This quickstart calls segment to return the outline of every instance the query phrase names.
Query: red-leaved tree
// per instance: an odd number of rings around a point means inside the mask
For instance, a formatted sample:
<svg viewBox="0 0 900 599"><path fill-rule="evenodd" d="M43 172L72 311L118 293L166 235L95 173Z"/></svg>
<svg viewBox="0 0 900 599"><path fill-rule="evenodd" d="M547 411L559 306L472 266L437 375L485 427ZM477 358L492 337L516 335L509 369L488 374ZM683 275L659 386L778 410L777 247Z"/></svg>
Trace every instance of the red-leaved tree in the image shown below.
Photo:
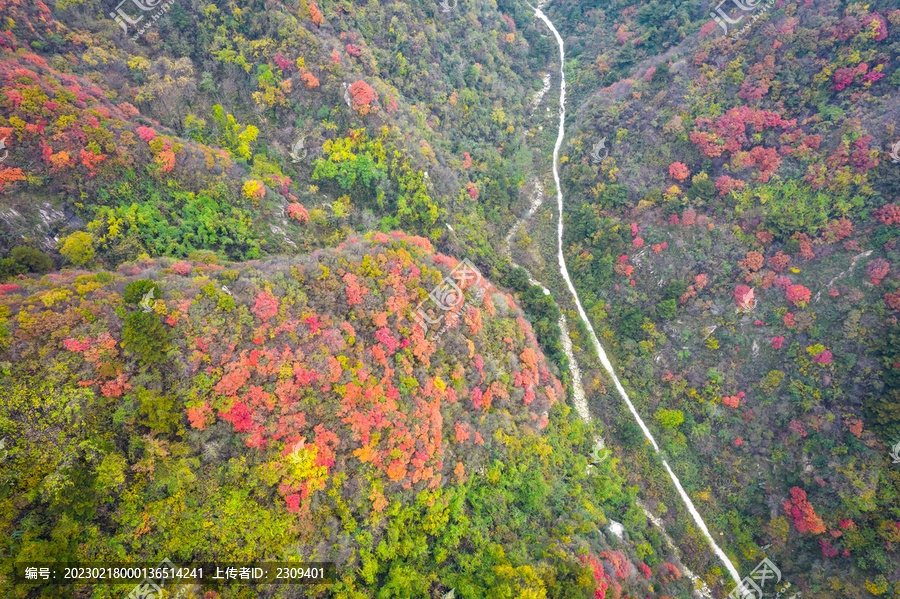
<svg viewBox="0 0 900 599"><path fill-rule="evenodd" d="M801 307L810 301L810 291L802 285L793 285L787 288L787 298L796 305Z"/></svg>
<svg viewBox="0 0 900 599"><path fill-rule="evenodd" d="M743 190L745 186L745 182L739 179L735 179L727 175L722 175L716 181L715 186L718 192L718 197L723 197L732 191L736 190L739 191Z"/></svg>
<svg viewBox="0 0 900 599"><path fill-rule="evenodd" d="M262 320L265 321L278 313L278 309L279 301L273 296L266 292L261 292L255 299L255 304L252 310L254 314Z"/></svg>
<svg viewBox="0 0 900 599"><path fill-rule="evenodd" d="M795 526L799 532L809 532L815 534L819 534L825 532L826 528L822 519L816 515L813 507L807 500L807 495L805 491L796 486L791 489L792 498L784 502L783 507L792 516Z"/></svg>
<svg viewBox="0 0 900 599"><path fill-rule="evenodd" d="M369 85L361 80L351 85L349 89L353 99L353 108L361 115L365 115L372 111L372 102L378 99L378 93Z"/></svg>
<svg viewBox="0 0 900 599"><path fill-rule="evenodd" d="M886 260L882 258L877 258L867 264L866 272L872 283L876 285L880 283L881 281L890 270L890 263Z"/></svg>
<svg viewBox="0 0 900 599"><path fill-rule="evenodd" d="M892 203L893 204L888 204L872 213L878 221L885 225L900 225L900 207Z"/></svg>
<svg viewBox="0 0 900 599"><path fill-rule="evenodd" d="M302 225L308 223L310 218L308 212L302 204L294 202L288 205L287 210L288 216L294 220L298 221Z"/></svg>

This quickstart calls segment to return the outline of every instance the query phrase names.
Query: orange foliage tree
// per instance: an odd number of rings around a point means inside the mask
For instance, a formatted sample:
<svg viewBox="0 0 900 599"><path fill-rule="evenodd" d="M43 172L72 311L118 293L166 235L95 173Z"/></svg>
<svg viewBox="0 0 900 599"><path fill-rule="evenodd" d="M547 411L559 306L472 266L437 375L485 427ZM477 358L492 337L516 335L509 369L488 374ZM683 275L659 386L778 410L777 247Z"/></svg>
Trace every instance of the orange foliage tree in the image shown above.
<svg viewBox="0 0 900 599"><path fill-rule="evenodd" d="M314 24L318 26L324 22L324 18L321 12L317 6L314 2L310 2L308 6L310 14L311 19Z"/></svg>
<svg viewBox="0 0 900 599"><path fill-rule="evenodd" d="M826 528L822 519L816 515L813 507L807 500L807 495L805 491L796 486L791 489L792 498L784 502L783 506L786 511L790 513L794 521L795 526L799 532L809 532L815 534L819 534L825 532Z"/></svg>
<svg viewBox="0 0 900 599"><path fill-rule="evenodd" d="M684 164L680 162L675 162L670 165L669 170L670 176L680 182L685 180L690 174L688 167Z"/></svg>

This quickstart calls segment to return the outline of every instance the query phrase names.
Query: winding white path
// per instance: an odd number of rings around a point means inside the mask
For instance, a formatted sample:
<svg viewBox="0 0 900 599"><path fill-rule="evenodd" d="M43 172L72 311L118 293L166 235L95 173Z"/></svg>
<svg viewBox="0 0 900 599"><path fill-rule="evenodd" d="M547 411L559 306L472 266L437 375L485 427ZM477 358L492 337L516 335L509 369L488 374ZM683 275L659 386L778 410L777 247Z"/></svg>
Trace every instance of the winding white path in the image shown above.
<svg viewBox="0 0 900 599"><path fill-rule="evenodd" d="M565 101L564 44L558 31L543 11L528 4L538 18L546 24L556 39L559 47L560 61L560 103L558 136L553 150L553 173L557 191L559 217L558 222L558 259L560 271L575 302L577 309L589 332L591 340L603 365L645 436L650 442L657 454L661 453L659 447L650 431L638 413L616 375L608 358L600 343L581 303L568 272L563 253L563 209L564 205L559 174L559 150L564 138ZM695 523L703 533L712 548L736 583L740 586L740 575L725 553L716 543L699 513L666 460L661 458L664 466Z"/></svg>
<svg viewBox="0 0 900 599"><path fill-rule="evenodd" d="M573 401L575 409L585 422L591 422L578 361L574 354L573 346L569 333L566 314L562 309L559 321L563 350L569 361L569 367L572 378ZM656 517L642 501L636 499L636 504L641 508L645 515L659 530L667 546L679 560L684 575L695 584L694 594L704 599L714 599L708 587L686 564L681 552L667 533L660 519ZM527 213L512 226L505 239L504 252L513 266L521 266L512 259L511 245L512 237L534 214L543 201L543 187L536 177L534 181L536 194ZM536 280L527 268L522 267L528 275L529 282L540 287L547 296L551 293L540 281ZM624 531L621 524L611 520L610 531L621 539ZM599 435L594 437L594 453L606 448L604 439ZM588 465L589 472L594 465ZM479 473L483 474L484 466ZM453 231L452 227L448 226Z"/></svg>

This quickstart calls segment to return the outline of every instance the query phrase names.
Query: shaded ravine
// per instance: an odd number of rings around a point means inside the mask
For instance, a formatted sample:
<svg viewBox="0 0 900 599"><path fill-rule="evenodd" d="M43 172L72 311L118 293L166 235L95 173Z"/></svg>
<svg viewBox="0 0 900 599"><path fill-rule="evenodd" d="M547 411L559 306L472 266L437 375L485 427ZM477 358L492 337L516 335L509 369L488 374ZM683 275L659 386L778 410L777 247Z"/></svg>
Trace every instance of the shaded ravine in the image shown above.
<svg viewBox="0 0 900 599"><path fill-rule="evenodd" d="M616 375L608 358L581 304L580 299L569 275L563 253L563 212L564 204L559 173L559 150L564 139L565 127L565 85L564 62L564 43L558 31L540 8L536 8L526 3L553 33L559 46L560 64L560 96L559 125L558 134L553 153L553 175L557 190L558 216L558 255L559 269L573 298L580 316L585 324L601 362L608 373L644 435L650 442L663 464L687 509L712 548L736 583L740 585L741 577L733 564L712 537L705 523L666 460L661 456L659 447L650 431L638 413Z"/></svg>
<svg viewBox="0 0 900 599"><path fill-rule="evenodd" d="M591 420L582 383L581 370L575 357L571 340L569 336L568 322L565 313L561 312L558 324L561 331L561 341L564 353L569 361L569 368L572 379L573 399L574 407L583 420L589 424ZM541 205L543 200L543 188L540 182L535 179L534 183L536 192L528 212L517 221L509 231L505 239L504 252L512 266L523 268L531 285L537 285L542 289L545 295L551 295L550 290L534 277L530 271L518 264L512 259L511 242L513 236ZM599 435L594 438L596 452L605 447L604 440Z"/></svg>

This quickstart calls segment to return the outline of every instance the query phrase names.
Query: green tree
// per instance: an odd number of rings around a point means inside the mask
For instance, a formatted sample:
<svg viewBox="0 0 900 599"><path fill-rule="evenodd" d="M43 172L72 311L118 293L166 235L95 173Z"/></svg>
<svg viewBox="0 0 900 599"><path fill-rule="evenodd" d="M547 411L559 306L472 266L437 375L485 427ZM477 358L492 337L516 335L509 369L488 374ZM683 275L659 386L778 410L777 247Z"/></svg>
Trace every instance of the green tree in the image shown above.
<svg viewBox="0 0 900 599"><path fill-rule="evenodd" d="M0 280L13 276L30 272L44 273L52 269L54 265L52 258L37 249L26 246L19 246L12 250L10 257L0 260Z"/></svg>
<svg viewBox="0 0 900 599"><path fill-rule="evenodd" d="M252 150L259 133L258 128L252 125L244 126L237 122L233 115L225 113L221 105L213 105L212 116L213 120L217 127L217 133L216 140L224 145L242 159L249 160L252 155Z"/></svg>
<svg viewBox="0 0 900 599"><path fill-rule="evenodd" d="M626 207L628 203L628 189L626 185L616 184L610 184L600 193L599 202L605 209L614 208L619 208Z"/></svg>
<svg viewBox="0 0 900 599"><path fill-rule="evenodd" d="M147 365L159 364L165 361L169 343L169 333L156 314L137 310L130 313L126 318L122 331L122 344L125 349L138 355L142 362Z"/></svg>
<svg viewBox="0 0 900 599"><path fill-rule="evenodd" d="M659 206L662 202L663 198L662 192L658 189L652 189L645 195L644 200L651 203L655 206Z"/></svg>
<svg viewBox="0 0 900 599"><path fill-rule="evenodd" d="M799 240L795 239L790 239L784 244L783 249L784 253L791 255L795 255L800 253L801 249L801 244Z"/></svg>
<svg viewBox="0 0 900 599"><path fill-rule="evenodd" d="M643 312L637 308L632 308L622 313L619 325L619 329L622 334L632 339L637 340L643 336L643 332L641 329L643 322Z"/></svg>
<svg viewBox="0 0 900 599"><path fill-rule="evenodd" d="M111 491L115 491L126 482L125 471L128 466L126 458L116 453L111 453L106 455L97 470L97 478L95 486L100 493L107 494Z"/></svg>
<svg viewBox="0 0 900 599"><path fill-rule="evenodd" d="M152 289L154 299L161 298L162 294L160 287L157 283L147 280L137 280L127 284L123 297L123 301L127 304L139 304L147 293Z"/></svg>
<svg viewBox="0 0 900 599"><path fill-rule="evenodd" d="M504 280L504 284L518 292L522 292L529 288L530 284L527 273L524 268L517 266L510 271Z"/></svg>
<svg viewBox="0 0 900 599"><path fill-rule="evenodd" d="M670 70L667 62L662 62L657 68L650 80L650 86L658 89L668 84L670 72Z"/></svg>
<svg viewBox="0 0 900 599"><path fill-rule="evenodd" d="M884 443L893 445L900 436L900 366L900 326L895 325L884 333L884 337L878 340L874 345L879 354L883 369L881 379L883 383L883 389L879 390L877 388L863 398L864 413L871 426Z"/></svg>
<svg viewBox="0 0 900 599"><path fill-rule="evenodd" d="M695 201L700 200L700 205L713 199L716 193L715 185L711 179L702 179L693 184L688 190L686 194L687 198Z"/></svg>
<svg viewBox="0 0 900 599"><path fill-rule="evenodd" d="M660 425L666 428L674 429L675 428L684 422L684 413L680 410L672 410L661 408L655 413L655 416Z"/></svg>
<svg viewBox="0 0 900 599"><path fill-rule="evenodd" d="M677 304L675 299L670 299L662 301L658 304L656 312L658 317L665 320L671 320L676 316L677 310Z"/></svg>
<svg viewBox="0 0 900 599"><path fill-rule="evenodd" d="M181 418L181 413L178 408L175 397L160 394L157 390L149 390L143 387L137 390L136 395L140 403L138 411L141 422L152 430L165 434L172 432L177 426Z"/></svg>
<svg viewBox="0 0 900 599"><path fill-rule="evenodd" d="M676 280L668 283L663 290L663 297L667 300L680 298L687 290L687 284L682 281Z"/></svg>
<svg viewBox="0 0 900 599"><path fill-rule="evenodd" d="M55 266L51 257L39 250L28 246L20 246L13 249L10 257L15 263L25 268L24 272L46 273Z"/></svg>
<svg viewBox="0 0 900 599"><path fill-rule="evenodd" d="M814 236L826 226L830 216L845 216L852 206L851 202L837 194L829 195L819 191L814 191L809 187L799 187L795 181L791 180L781 184L772 184L739 192L732 192L740 200L735 213L754 212L762 212L765 216L765 227L780 239L788 239L796 230Z"/></svg>

